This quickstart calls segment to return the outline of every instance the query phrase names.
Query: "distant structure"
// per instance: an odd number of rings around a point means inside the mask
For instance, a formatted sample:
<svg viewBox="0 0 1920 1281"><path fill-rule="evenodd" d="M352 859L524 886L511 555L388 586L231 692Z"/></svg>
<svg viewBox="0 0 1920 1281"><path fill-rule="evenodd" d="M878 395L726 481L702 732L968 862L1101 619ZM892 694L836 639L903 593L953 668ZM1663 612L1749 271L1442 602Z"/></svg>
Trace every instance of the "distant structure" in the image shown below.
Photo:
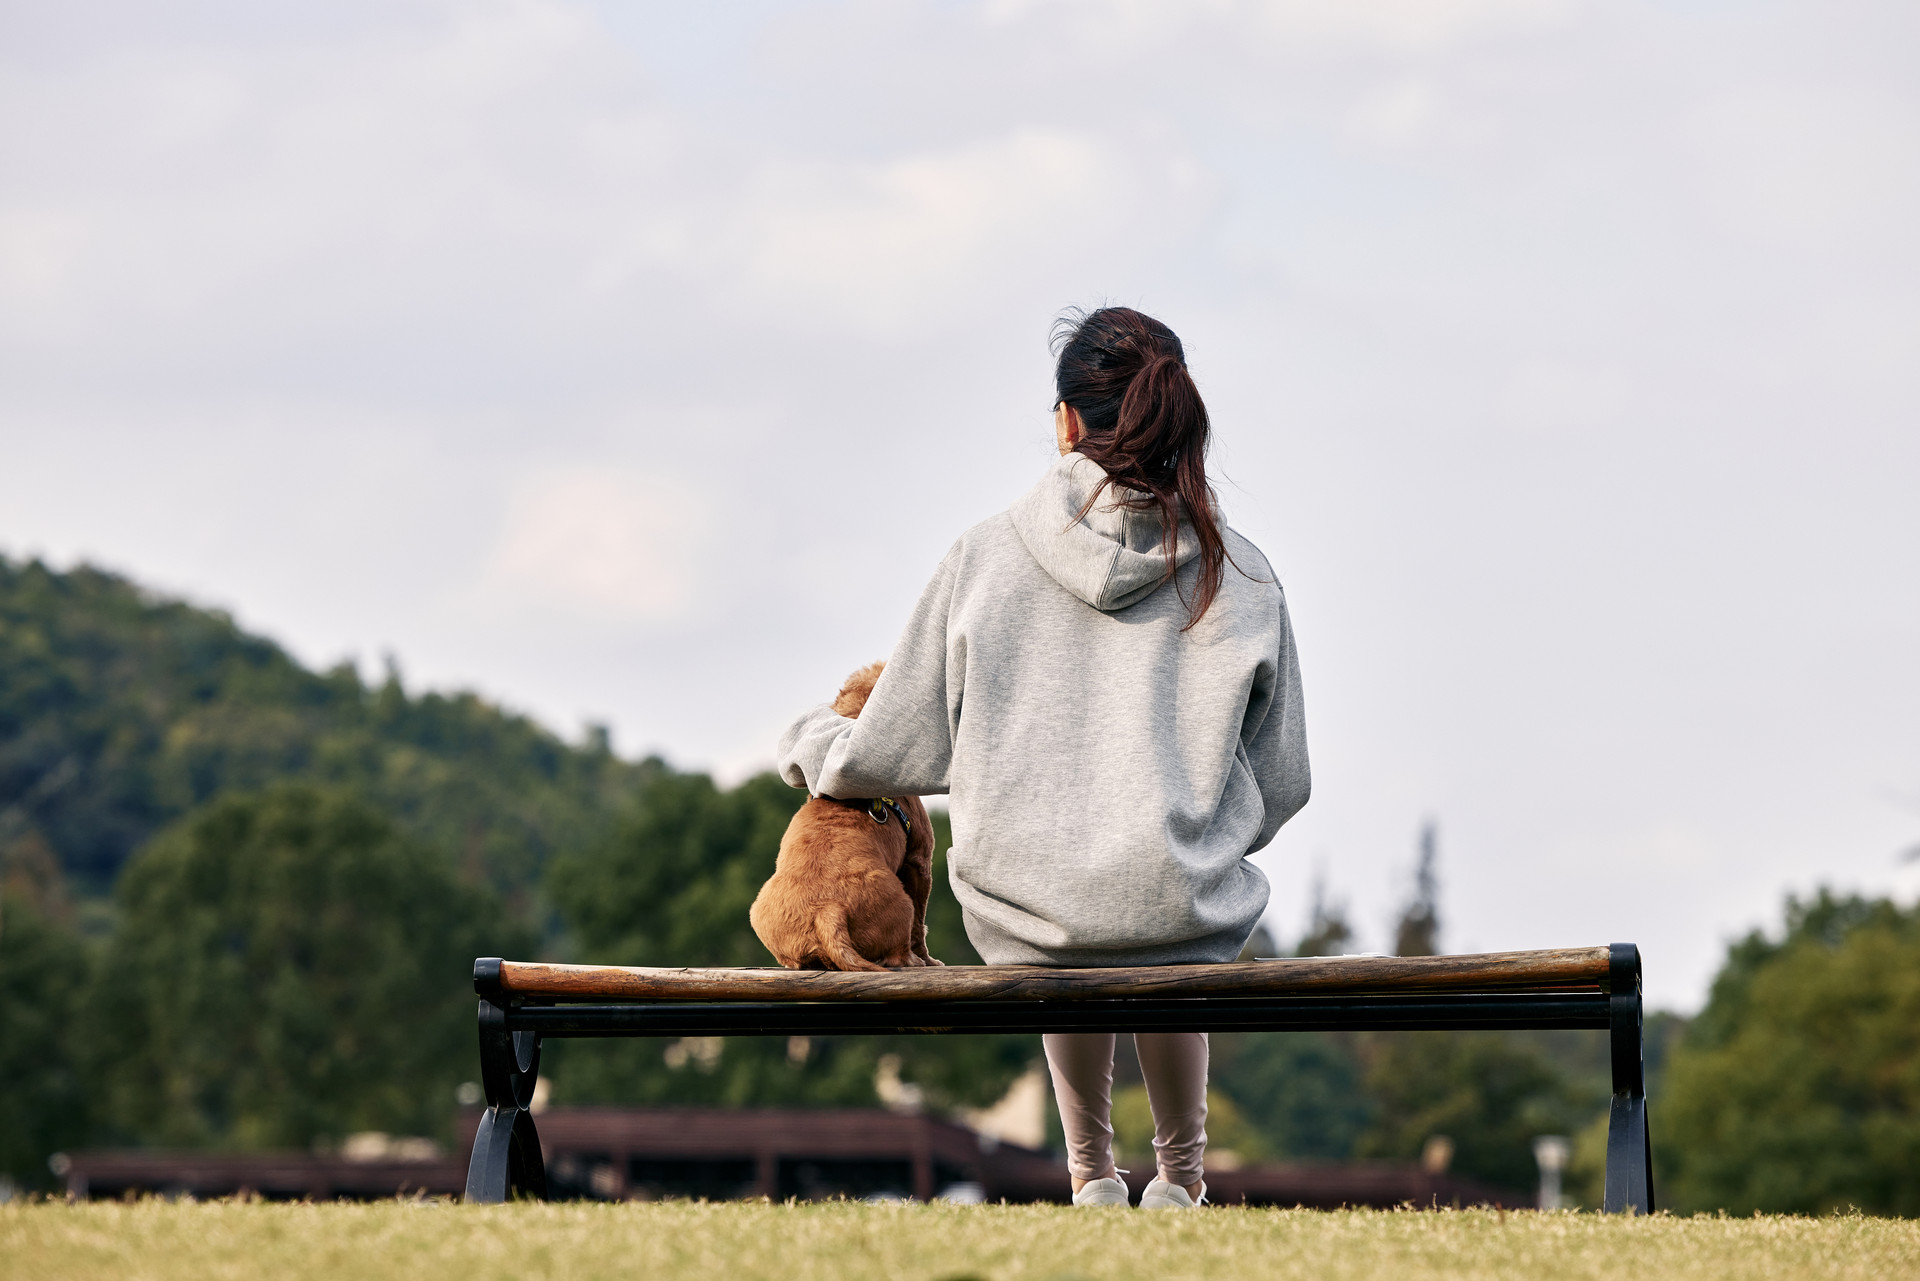
<svg viewBox="0 0 1920 1281"><path fill-rule="evenodd" d="M1395 954L1401 956L1429 956L1439 954L1439 931L1437 861L1437 826L1429 820L1421 831L1413 897L1404 910L1395 931Z"/></svg>
<svg viewBox="0 0 1920 1281"><path fill-rule="evenodd" d="M938 1117L873 1109L761 1109L557 1107L544 1110L540 1126L550 1193L564 1200L743 1199L747 1198L1065 1202L1070 1194L1067 1170L1056 1154L1015 1144ZM470 1108L460 1117L457 1151L438 1157L405 1157L406 1144L346 1148L337 1154L136 1150L75 1152L54 1164L72 1199L112 1199L141 1194L281 1200L368 1200L395 1197L459 1197L479 1110ZM1531 1205L1530 1194L1484 1186L1429 1163L1359 1162L1267 1164L1208 1171L1209 1197L1217 1203L1309 1207ZM1134 1191L1142 1190L1147 1173L1132 1175Z"/></svg>
<svg viewBox="0 0 1920 1281"><path fill-rule="evenodd" d="M1559 1210L1565 1207L1561 1178L1571 1158L1572 1146L1568 1137L1556 1135L1541 1135L1533 1139L1533 1147L1540 1178L1536 1204L1540 1210Z"/></svg>

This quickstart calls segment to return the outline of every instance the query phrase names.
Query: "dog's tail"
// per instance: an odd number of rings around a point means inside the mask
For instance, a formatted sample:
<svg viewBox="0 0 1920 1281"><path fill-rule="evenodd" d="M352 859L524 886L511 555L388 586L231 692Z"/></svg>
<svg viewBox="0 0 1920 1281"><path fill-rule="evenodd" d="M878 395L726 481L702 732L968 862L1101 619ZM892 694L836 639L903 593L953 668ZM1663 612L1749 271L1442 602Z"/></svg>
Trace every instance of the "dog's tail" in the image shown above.
<svg viewBox="0 0 1920 1281"><path fill-rule="evenodd" d="M834 968L844 970L886 971L886 967L868 960L860 954L854 946L848 929L845 905L832 903L819 908L814 920L814 929L823 960Z"/></svg>

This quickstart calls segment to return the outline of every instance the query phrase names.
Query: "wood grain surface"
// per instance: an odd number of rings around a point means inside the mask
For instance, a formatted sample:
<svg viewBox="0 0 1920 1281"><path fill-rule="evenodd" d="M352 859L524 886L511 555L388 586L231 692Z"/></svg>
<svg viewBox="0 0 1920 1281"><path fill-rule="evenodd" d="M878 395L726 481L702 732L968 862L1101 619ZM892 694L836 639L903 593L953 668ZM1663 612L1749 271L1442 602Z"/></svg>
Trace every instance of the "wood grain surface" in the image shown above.
<svg viewBox="0 0 1920 1281"><path fill-rule="evenodd" d="M1122 968L1047 968L1016 966L958 966L896 970L883 973L762 969L612 967L506 961L501 966L501 987L509 993L573 1000L808 1001L1061 1000L1137 997L1235 997L1329 995L1354 993L1501 992L1606 988L1610 950L1599 947L1428 957L1329 957L1221 964Z"/></svg>

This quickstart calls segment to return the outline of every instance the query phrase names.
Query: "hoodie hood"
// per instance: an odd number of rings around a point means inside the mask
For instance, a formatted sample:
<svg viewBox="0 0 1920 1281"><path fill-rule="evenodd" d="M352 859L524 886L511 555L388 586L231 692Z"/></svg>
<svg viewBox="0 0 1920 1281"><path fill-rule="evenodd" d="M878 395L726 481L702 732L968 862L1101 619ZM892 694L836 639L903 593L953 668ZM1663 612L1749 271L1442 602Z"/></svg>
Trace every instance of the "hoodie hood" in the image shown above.
<svg viewBox="0 0 1920 1281"><path fill-rule="evenodd" d="M1163 527L1157 511L1133 511L1115 503L1111 487L1082 518L1079 513L1106 474L1096 463L1072 451L1051 466L1038 484L1012 506L1008 513L1018 535L1034 559L1057 582L1081 600L1105 612L1119 611L1145 599L1167 582ZM1190 525L1183 520L1177 531L1175 567L1183 567L1200 553Z"/></svg>

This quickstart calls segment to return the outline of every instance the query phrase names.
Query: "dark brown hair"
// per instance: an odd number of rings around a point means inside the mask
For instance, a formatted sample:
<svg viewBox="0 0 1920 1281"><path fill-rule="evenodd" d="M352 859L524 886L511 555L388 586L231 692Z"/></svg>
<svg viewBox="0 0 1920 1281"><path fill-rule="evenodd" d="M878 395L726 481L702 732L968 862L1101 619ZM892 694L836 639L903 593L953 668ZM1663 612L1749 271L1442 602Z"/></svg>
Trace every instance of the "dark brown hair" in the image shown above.
<svg viewBox="0 0 1920 1281"><path fill-rule="evenodd" d="M1192 600L1175 584L1189 612L1188 629L1202 618L1220 591L1226 554L1204 466L1211 428L1205 405L1186 367L1182 344L1171 328L1129 307L1104 307L1091 312L1068 311L1054 325L1057 401L1077 411L1085 432L1074 450L1100 466L1108 474L1078 515L1083 518L1109 485L1116 487L1116 503L1135 511L1158 511L1162 525L1168 578L1175 575L1178 525L1183 514L1199 543L1200 572Z"/></svg>

